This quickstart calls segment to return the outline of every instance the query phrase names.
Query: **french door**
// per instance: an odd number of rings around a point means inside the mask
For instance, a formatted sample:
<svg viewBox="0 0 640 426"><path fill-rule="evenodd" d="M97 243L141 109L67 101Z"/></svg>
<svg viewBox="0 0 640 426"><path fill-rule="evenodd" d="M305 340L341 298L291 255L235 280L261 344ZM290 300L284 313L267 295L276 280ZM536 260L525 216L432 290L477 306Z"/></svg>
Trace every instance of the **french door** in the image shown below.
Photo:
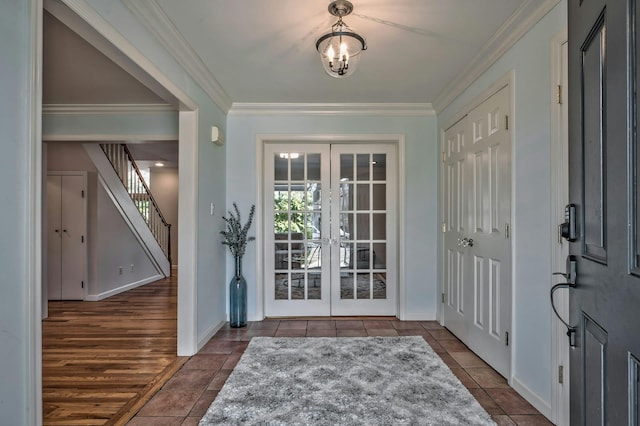
<svg viewBox="0 0 640 426"><path fill-rule="evenodd" d="M389 315L396 315L396 270L397 266L396 221L396 148L392 144L266 144L265 149L264 169L265 199L264 213L265 233L265 312L267 316Z"/></svg>
<svg viewBox="0 0 640 426"><path fill-rule="evenodd" d="M510 369L509 335L511 320L511 248L509 231L511 210L511 146L507 119L509 108L509 87L505 86L491 96L445 132L444 139L443 189L444 197L443 215L444 247L444 324L478 355L505 377L509 377Z"/></svg>

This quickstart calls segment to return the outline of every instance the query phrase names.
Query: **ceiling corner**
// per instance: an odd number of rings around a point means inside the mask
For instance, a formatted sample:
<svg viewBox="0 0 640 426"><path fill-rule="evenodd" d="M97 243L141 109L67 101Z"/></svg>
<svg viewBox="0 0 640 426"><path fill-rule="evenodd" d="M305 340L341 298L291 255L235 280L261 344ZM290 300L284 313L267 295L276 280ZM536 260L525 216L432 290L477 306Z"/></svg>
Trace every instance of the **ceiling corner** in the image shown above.
<svg viewBox="0 0 640 426"><path fill-rule="evenodd" d="M547 14L562 0L527 0L520 6L483 47L465 69L459 74L442 90L433 103L435 111L439 114L460 95L478 78L485 72Z"/></svg>
<svg viewBox="0 0 640 426"><path fill-rule="evenodd" d="M232 105L232 100L196 52L186 40L163 10L155 0L122 0L125 5L134 15L156 38L176 60L219 108L227 115Z"/></svg>

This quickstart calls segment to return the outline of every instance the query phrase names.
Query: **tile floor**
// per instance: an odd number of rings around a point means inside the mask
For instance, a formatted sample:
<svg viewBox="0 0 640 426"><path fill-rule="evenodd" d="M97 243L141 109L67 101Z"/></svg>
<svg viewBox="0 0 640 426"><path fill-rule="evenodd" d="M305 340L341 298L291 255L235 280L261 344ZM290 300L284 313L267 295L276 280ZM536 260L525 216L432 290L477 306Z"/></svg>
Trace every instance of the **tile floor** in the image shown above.
<svg viewBox="0 0 640 426"><path fill-rule="evenodd" d="M160 426L187 425L197 425L238 361L253 336L296 337L350 337L373 336L422 336L494 419L498 425L515 425L528 426L552 424L509 386L505 380L457 339L454 335L435 322L403 322L392 319L284 320L268 320L251 323L245 328L232 329L227 325L222 329L204 346L200 352L189 359L183 366L137 414L128 424L133 426L150 425Z"/></svg>

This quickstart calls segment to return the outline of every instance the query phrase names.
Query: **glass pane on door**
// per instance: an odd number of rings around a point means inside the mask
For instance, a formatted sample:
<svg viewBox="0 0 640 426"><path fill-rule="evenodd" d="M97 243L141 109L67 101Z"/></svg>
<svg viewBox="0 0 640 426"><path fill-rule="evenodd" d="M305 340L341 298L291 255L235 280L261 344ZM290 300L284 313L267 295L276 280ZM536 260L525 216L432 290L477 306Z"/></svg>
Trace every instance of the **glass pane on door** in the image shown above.
<svg viewBox="0 0 640 426"><path fill-rule="evenodd" d="M273 173L275 177L272 194L273 216L273 237L275 242L274 287L274 300L321 300L322 294L320 283L322 260L321 254L322 244L321 219L322 207L322 184L320 180L321 156L316 153L276 152L274 156L274 168Z"/></svg>
<svg viewBox="0 0 640 426"><path fill-rule="evenodd" d="M387 193L386 172L387 154L373 153L340 153L339 212L339 235L340 299L367 300L387 298L386 274L386 234ZM379 259L375 251L380 252Z"/></svg>

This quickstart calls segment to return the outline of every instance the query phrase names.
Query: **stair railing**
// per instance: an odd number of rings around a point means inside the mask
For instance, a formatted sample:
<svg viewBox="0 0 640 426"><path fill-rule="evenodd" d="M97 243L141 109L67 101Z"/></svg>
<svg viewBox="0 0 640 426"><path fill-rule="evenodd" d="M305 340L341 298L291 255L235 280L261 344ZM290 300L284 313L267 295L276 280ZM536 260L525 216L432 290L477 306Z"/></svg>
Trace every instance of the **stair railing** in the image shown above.
<svg viewBox="0 0 640 426"><path fill-rule="evenodd" d="M171 263L171 243L170 234L171 224L167 223L160 209L142 175L126 144L99 144L120 179L147 225L169 261Z"/></svg>

